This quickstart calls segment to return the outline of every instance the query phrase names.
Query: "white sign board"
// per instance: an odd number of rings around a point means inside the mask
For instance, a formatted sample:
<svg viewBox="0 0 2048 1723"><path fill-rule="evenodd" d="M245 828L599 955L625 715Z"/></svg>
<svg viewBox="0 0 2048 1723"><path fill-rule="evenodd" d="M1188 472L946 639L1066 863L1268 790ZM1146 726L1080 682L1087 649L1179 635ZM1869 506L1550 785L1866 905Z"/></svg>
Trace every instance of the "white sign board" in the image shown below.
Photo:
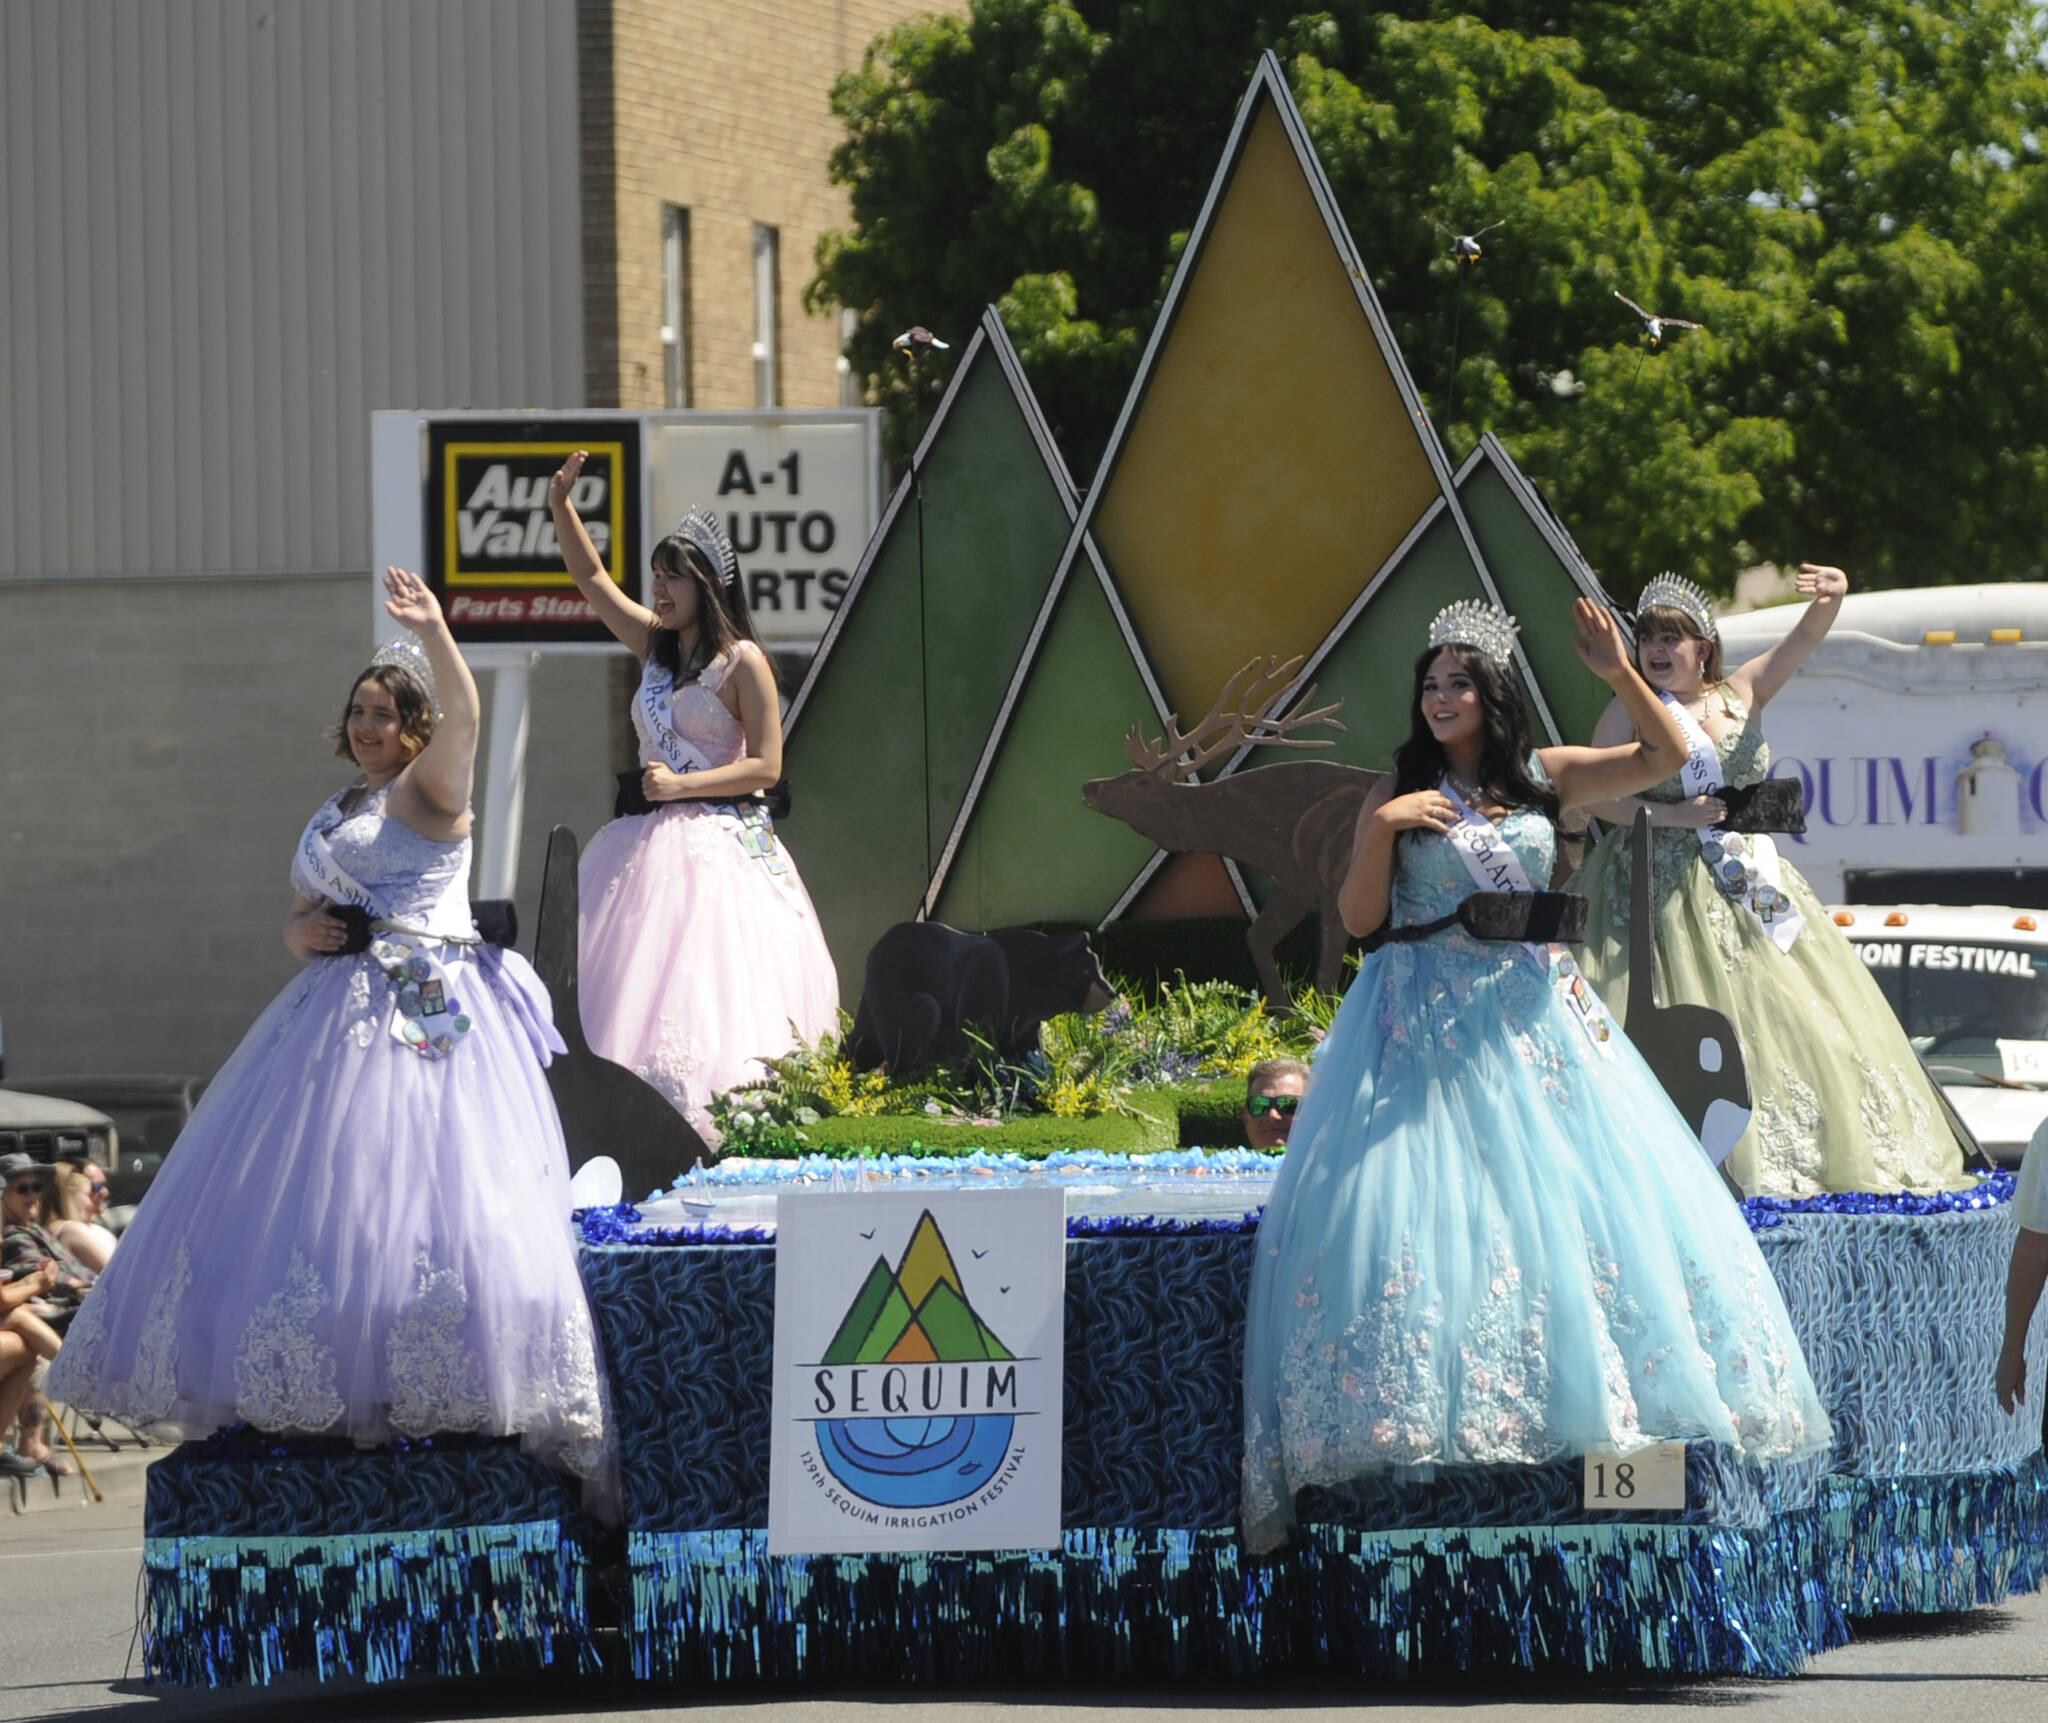
<svg viewBox="0 0 2048 1723"><path fill-rule="evenodd" d="M1065 1219L1063 1193L1054 1190L872 1194L801 1192L778 1195L769 1536L771 1554L1049 1549L1060 1544Z"/></svg>
<svg viewBox="0 0 2048 1723"><path fill-rule="evenodd" d="M1683 1510L1687 1505L1684 1441L1654 1443L1626 1452L1607 1450L1587 1454L1584 1459L1584 1507L1623 1511Z"/></svg>
<svg viewBox="0 0 2048 1723"><path fill-rule="evenodd" d="M874 413L864 410L837 414L697 413L684 417L649 416L646 455L651 496L650 546L659 540L693 503L716 512L738 552L746 594L759 637L773 646L814 646L821 640L876 525L879 481L879 446Z"/></svg>

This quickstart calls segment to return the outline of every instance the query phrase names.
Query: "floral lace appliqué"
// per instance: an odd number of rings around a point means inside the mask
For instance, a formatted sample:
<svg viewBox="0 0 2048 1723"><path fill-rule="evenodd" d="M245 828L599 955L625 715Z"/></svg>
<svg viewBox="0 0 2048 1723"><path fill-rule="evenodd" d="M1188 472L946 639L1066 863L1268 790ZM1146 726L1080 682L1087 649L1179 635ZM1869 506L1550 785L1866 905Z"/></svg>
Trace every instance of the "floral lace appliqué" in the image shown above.
<svg viewBox="0 0 2048 1723"><path fill-rule="evenodd" d="M236 1349L236 1411L246 1421L262 1429L316 1433L326 1430L342 1417L346 1408L336 1388L337 1364L334 1352L315 1337L314 1324L332 1300L328 1287L302 1253L294 1251L284 1286L254 1311Z"/></svg>
<svg viewBox="0 0 2048 1723"><path fill-rule="evenodd" d="M475 1431L485 1426L491 1411L484 1393L482 1365L462 1334L470 1308L469 1293L457 1269L435 1269L424 1252L417 1258L414 1296L391 1324L386 1341L386 1361L390 1392L391 1427L407 1436Z"/></svg>
<svg viewBox="0 0 2048 1723"><path fill-rule="evenodd" d="M181 1241L169 1277L151 1302L150 1312L139 1339L128 1397L129 1411L149 1423L168 1419L177 1397L178 1317L191 1280L188 1245Z"/></svg>

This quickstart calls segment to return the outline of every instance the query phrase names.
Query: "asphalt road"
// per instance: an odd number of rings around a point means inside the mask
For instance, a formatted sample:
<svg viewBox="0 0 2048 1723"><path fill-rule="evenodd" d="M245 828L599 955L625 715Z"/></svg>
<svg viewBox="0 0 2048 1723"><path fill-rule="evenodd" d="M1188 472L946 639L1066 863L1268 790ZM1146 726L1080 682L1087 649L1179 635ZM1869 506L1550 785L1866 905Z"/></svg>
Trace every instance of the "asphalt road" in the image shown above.
<svg viewBox="0 0 2048 1723"><path fill-rule="evenodd" d="M181 1723L202 1718L232 1723L356 1723L356 1719L441 1720L498 1718L633 1719L685 1708L707 1723L858 1720L862 1723L1114 1723L1117 1711L1215 1722L1283 1717L1290 1723L1364 1714L1382 1723L1455 1714L1484 1718L1536 1717L1557 1723L1617 1723L1658 1713L1716 1712L1740 1723L1838 1719L1845 1723L2038 1723L2048 1699L2048 1596L2030 1597L2001 1608L1879 1626L1858 1644L1814 1661L1805 1676L1790 1682L1427 1684L1362 1691L1334 1686L1017 1692L876 1690L819 1696L778 1688L703 1690L648 1686L619 1679L538 1678L323 1688L307 1683L219 1695L144 1686L133 1629L142 1532L139 1498L0 1519L0 1720L62 1718L68 1723Z"/></svg>

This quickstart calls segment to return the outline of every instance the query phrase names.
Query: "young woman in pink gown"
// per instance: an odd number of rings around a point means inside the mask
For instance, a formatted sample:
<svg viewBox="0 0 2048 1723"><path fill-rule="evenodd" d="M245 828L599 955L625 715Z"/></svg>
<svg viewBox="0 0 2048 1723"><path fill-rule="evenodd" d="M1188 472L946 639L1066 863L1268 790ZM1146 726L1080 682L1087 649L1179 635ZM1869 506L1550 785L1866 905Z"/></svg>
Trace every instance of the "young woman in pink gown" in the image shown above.
<svg viewBox="0 0 2048 1723"><path fill-rule="evenodd" d="M641 788L653 811L616 818L592 838L581 862L580 992L586 1037L594 1051L633 1070L666 1095L708 1143L717 1141L708 1108L714 1095L761 1076L761 1062L837 1027L837 976L808 894L756 795L781 777L781 720L773 670L751 627L734 551L713 516L696 507L650 553L652 609L634 603L608 574L569 499L586 456L573 454L550 482L550 505L569 571L600 619L643 665L632 711L643 766Z"/></svg>

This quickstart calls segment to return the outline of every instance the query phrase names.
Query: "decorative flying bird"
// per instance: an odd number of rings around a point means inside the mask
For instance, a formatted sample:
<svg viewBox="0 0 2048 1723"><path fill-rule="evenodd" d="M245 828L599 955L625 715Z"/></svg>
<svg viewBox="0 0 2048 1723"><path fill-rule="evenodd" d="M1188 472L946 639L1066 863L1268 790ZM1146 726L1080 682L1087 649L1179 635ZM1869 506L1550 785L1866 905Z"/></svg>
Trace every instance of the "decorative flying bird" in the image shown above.
<svg viewBox="0 0 2048 1723"><path fill-rule="evenodd" d="M1660 348L1666 330L1676 329L1704 330L1705 324L1686 319L1651 313L1624 294L1616 290L1614 296L1641 320L1651 349Z"/></svg>
<svg viewBox="0 0 2048 1723"><path fill-rule="evenodd" d="M1470 265L1482 260L1483 250L1479 241L1487 234L1505 225L1505 221L1496 221L1470 234L1457 233L1439 221L1432 220L1432 225L1451 242L1451 256L1459 265Z"/></svg>
<svg viewBox="0 0 2048 1723"><path fill-rule="evenodd" d="M903 352L914 359L922 356L930 350L949 350L949 344L933 335L928 329L920 325L915 325L895 338L891 345L894 349Z"/></svg>

